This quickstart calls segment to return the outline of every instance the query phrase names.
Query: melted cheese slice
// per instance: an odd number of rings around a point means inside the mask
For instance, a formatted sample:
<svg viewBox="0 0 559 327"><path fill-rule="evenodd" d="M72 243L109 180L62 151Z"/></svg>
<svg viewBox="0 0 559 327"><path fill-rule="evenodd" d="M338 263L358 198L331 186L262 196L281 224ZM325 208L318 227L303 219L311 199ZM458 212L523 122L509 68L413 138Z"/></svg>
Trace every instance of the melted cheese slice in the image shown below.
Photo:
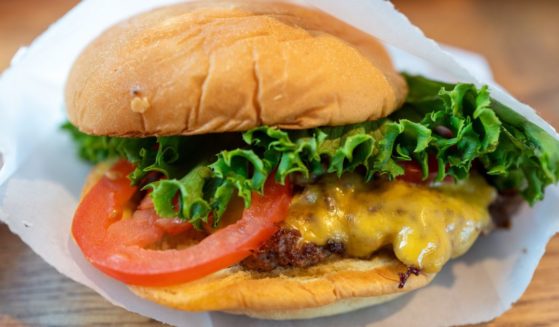
<svg viewBox="0 0 559 327"><path fill-rule="evenodd" d="M285 225L300 231L305 240L322 246L330 240L340 241L345 244L346 253L353 257L367 257L384 246L391 246L397 258L406 265L416 267L428 272L438 272L449 259L464 254L471 246L482 231L488 231L492 226L488 208L496 195L495 190L487 184L481 176L473 175L467 180L456 184L446 184L438 186L425 186L411 184L401 181L365 183L359 175L348 174L338 178L334 176L328 176L316 184L308 186L304 191L293 199Z"/></svg>

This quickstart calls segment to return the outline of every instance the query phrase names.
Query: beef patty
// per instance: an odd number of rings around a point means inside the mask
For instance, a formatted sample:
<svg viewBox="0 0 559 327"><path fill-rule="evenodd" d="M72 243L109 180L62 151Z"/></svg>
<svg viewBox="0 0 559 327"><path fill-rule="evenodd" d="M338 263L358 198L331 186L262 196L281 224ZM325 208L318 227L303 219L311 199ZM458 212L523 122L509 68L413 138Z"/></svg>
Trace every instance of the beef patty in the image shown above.
<svg viewBox="0 0 559 327"><path fill-rule="evenodd" d="M256 251L250 256L241 262L241 266L249 270L253 270L263 272L268 272L280 267L285 268L294 267L303 268L315 265L334 255L341 256L345 255L344 243L332 240L328 241L326 245L320 246L310 242L304 241L299 231L283 227L278 231ZM490 211L496 227L505 227L510 225L510 218L520 207L522 200L520 196L516 195L500 194L490 207Z"/></svg>

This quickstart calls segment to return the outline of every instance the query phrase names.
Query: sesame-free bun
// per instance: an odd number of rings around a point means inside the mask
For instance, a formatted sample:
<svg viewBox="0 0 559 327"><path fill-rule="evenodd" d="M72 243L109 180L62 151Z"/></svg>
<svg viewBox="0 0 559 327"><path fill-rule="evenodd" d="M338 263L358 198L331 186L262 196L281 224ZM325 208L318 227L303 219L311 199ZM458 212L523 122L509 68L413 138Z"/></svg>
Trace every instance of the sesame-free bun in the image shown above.
<svg viewBox="0 0 559 327"><path fill-rule="evenodd" d="M148 287L130 286L131 290L140 297L177 309L192 311L223 311L236 314L242 314L258 318L279 320L292 319L306 319L339 314L383 303L415 289L426 286L436 274L425 274L421 273L417 276L411 275L403 288L398 288L399 274L406 271L406 267L391 254L378 254L367 260L353 259L338 259L307 268L277 269L270 273L260 273L244 270L237 266L219 271L201 279L184 284L165 287Z"/></svg>
<svg viewBox="0 0 559 327"><path fill-rule="evenodd" d="M66 104L70 121L83 131L89 134L123 136L181 135L247 130L262 124L291 129L301 129L327 125L341 125L377 119L388 115L401 105L407 92L405 81L394 69L386 51L377 40L322 12L297 6L259 1L206 1L168 6L145 13L111 27L89 45L74 64L66 84Z"/></svg>

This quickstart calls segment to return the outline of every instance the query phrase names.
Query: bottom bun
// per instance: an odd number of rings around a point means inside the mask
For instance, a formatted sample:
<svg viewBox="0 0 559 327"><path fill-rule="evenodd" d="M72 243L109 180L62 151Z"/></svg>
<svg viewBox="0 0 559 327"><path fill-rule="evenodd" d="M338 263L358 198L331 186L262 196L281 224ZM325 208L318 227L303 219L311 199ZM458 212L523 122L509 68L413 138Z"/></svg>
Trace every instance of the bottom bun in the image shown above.
<svg viewBox="0 0 559 327"><path fill-rule="evenodd" d="M246 315L255 318L273 320L284 320L307 319L330 316L349 312L368 307L374 306L394 299L404 294L404 292L381 296L365 297L343 299L333 303L319 307L278 311L251 311L247 310L239 312L231 311L227 311L228 313Z"/></svg>
<svg viewBox="0 0 559 327"><path fill-rule="evenodd" d="M393 299L402 294L427 285L436 274L422 274L410 276L404 287L399 289L399 275L408 269L390 254L382 253L368 260L348 259L333 260L307 268L277 269L270 273L261 273L245 270L237 266L222 270L200 279L188 283L165 287L148 287L130 286L131 290L138 296L163 305L178 309L192 311L223 311L235 314L242 314L258 318L279 320L290 319L305 319L339 314L382 303Z"/></svg>

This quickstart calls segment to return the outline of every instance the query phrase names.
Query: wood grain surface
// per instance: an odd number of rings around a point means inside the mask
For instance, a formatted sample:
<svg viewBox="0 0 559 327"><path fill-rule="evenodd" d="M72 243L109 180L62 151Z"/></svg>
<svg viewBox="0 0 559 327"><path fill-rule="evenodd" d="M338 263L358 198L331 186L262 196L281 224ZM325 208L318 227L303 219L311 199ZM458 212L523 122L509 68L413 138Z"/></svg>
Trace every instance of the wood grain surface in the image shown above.
<svg viewBox="0 0 559 327"><path fill-rule="evenodd" d="M559 127L559 23L559 1L551 0L527 1L447 0L425 0L421 1L399 0L394 1L397 7L430 36L441 42L481 53L488 59L494 71L496 80L518 98L536 108L546 119ZM113 306L97 294L57 273L54 269L46 264L4 226L0 226L0 326L158 326L162 324ZM556 277L559 272L559 236L555 236L549 245L546 252L527 291L513 308L486 326L548 326L559 325L559 281ZM74 0L0 0L0 71L8 66L11 57L19 47L28 43L78 2Z"/></svg>

